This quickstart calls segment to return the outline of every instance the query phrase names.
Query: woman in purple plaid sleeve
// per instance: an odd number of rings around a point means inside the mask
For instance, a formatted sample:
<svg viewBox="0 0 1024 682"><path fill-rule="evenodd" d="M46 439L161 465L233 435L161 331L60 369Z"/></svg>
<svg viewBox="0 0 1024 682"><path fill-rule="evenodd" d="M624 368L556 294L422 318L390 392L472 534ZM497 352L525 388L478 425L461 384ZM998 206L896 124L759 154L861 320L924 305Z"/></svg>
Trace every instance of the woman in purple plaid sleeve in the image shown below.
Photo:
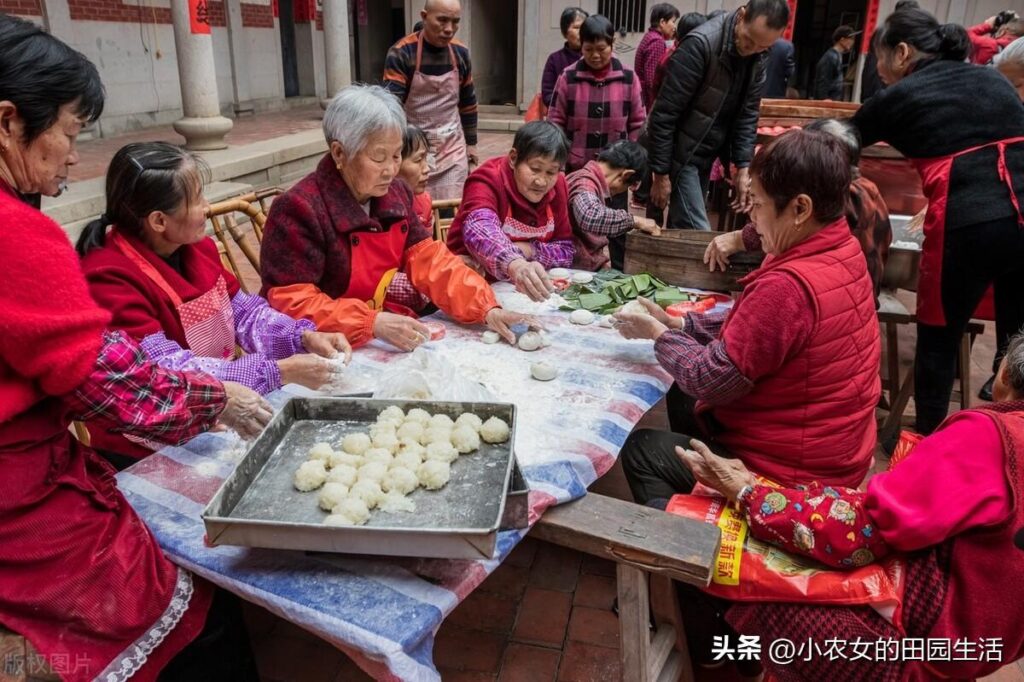
<svg viewBox="0 0 1024 682"><path fill-rule="evenodd" d="M160 142L126 144L112 159L106 182L107 214L85 228L77 244L92 297L113 315L111 326L137 339L147 356L163 368L206 372L223 381L236 381L264 395L289 382L315 389L329 383L349 359L352 350L343 334L319 333L312 322L293 319L271 308L264 298L244 292L235 277L222 266L216 245L205 234L207 203L202 195L203 162L178 146ZM116 465L127 465L151 451L121 435L97 429L92 441ZM235 358L236 344L247 354Z"/></svg>

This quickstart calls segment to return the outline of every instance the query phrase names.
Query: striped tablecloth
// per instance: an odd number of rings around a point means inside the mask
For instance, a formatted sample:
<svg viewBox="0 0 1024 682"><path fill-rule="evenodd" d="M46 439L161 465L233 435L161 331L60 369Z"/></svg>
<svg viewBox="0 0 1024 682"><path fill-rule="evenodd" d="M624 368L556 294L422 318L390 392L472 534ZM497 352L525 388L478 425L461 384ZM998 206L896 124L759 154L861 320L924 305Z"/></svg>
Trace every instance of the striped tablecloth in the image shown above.
<svg viewBox="0 0 1024 682"><path fill-rule="evenodd" d="M166 448L118 474L120 487L174 562L314 633L345 651L367 672L379 679L439 680L432 658L434 636L444 618L497 567L527 531L500 532L497 557L489 561L382 558L347 555L308 555L304 552L205 546L201 511L242 455L242 445L229 434L203 434L182 447ZM446 337L427 346L456 364L464 374L486 385L500 401L516 403L518 414L515 454L530 487L531 525L548 506L581 497L592 482L610 468L631 429L666 392L671 379L656 363L651 342L623 340L613 329L574 326L555 307L527 303L505 283L494 287L506 306L537 314L549 330L552 346L530 354L503 344L487 346L478 342L482 329L461 327L438 315L446 326ZM406 356L376 342L354 354L352 374L371 380L389 363ZM529 364L541 358L562 368L558 379L544 383L530 379ZM268 397L277 408L293 395L310 395L304 388L288 387Z"/></svg>

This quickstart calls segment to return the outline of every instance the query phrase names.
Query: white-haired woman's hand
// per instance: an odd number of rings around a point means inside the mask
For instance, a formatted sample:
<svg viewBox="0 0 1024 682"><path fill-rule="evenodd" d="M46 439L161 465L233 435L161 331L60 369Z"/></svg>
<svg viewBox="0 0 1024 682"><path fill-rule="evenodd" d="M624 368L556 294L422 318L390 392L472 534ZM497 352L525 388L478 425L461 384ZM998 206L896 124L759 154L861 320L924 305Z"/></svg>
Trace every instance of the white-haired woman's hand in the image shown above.
<svg viewBox="0 0 1024 682"><path fill-rule="evenodd" d="M717 491L731 501L735 501L744 487L755 484L755 478L740 460L723 458L712 452L708 446L699 440L694 439L690 441L691 451L677 446L674 451L680 459L693 473L696 479L704 485Z"/></svg>
<svg viewBox="0 0 1024 682"><path fill-rule="evenodd" d="M533 301L540 302L547 300L553 292L554 288L546 271L540 263L523 259L518 259L511 262L508 267L508 276L515 286L517 291L526 295Z"/></svg>
<svg viewBox="0 0 1024 682"><path fill-rule="evenodd" d="M223 383L224 388L227 395L227 405L219 418L220 423L234 430L244 439L248 440L257 436L263 429L273 416L273 411L271 406L266 400L253 390L241 384L229 381Z"/></svg>

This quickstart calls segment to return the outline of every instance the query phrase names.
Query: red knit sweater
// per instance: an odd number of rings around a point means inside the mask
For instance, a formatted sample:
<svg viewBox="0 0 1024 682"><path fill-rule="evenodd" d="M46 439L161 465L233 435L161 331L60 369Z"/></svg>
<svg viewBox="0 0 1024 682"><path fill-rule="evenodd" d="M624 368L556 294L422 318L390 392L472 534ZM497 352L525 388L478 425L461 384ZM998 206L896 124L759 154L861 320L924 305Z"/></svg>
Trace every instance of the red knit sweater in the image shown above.
<svg viewBox="0 0 1024 682"><path fill-rule="evenodd" d="M39 211L24 204L0 182L0 215L3 223L0 229L0 270L3 274L3 285L0 289L0 422L6 421L25 411L46 396L66 394L82 383L95 365L102 342L102 333L110 319L110 314L98 307L91 298L76 255L66 235L59 226Z"/></svg>

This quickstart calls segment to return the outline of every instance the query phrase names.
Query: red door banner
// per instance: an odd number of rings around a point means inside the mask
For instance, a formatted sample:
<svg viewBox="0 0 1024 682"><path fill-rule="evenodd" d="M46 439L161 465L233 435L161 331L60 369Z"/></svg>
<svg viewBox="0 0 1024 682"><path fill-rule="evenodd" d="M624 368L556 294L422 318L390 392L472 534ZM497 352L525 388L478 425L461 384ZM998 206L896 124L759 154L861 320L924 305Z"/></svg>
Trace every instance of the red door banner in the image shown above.
<svg viewBox="0 0 1024 682"><path fill-rule="evenodd" d="M786 28L782 36L785 40L792 41L795 25L798 0L787 0L789 7L789 20Z"/></svg>
<svg viewBox="0 0 1024 682"><path fill-rule="evenodd" d="M368 26L369 24L367 0L357 0L356 5L357 24L360 26Z"/></svg>
<svg viewBox="0 0 1024 682"><path fill-rule="evenodd" d="M864 30L861 41L861 52L867 54L871 49L871 41L878 22L880 10L880 0L869 0L865 18Z"/></svg>
<svg viewBox="0 0 1024 682"><path fill-rule="evenodd" d="M192 34L211 34L208 0L188 0L190 21L190 30Z"/></svg>

